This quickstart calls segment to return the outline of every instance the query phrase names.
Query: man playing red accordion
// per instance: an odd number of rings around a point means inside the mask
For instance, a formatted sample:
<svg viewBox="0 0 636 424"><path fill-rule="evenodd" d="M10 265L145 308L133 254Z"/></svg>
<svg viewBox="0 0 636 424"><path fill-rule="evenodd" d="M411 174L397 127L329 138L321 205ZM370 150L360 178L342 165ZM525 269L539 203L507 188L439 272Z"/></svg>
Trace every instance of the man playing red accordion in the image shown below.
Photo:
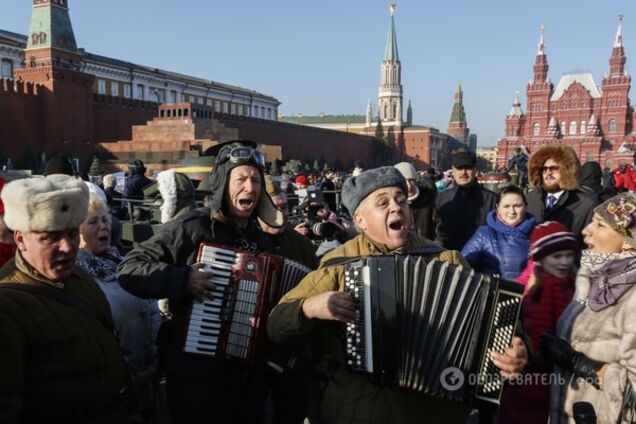
<svg viewBox="0 0 636 424"><path fill-rule="evenodd" d="M259 229L256 218L260 218L269 225L275 227L284 224L282 215L265 191L264 180L264 158L252 142L238 141L225 143L217 147L214 171L210 178L212 199L210 207L194 210L164 225L159 233L130 252L117 268L120 285L133 294L143 298L168 298L173 319L169 328L166 365L168 406L175 423L265 423L268 385L261 367L249 367L229 362L220 362L213 358L201 357L183 352L183 342L188 320L188 308L193 298L201 300L212 297L214 286L210 281L214 274L200 270L204 265L196 262L199 246L203 242L225 245L235 249L254 253L271 251L271 244L268 236Z"/></svg>

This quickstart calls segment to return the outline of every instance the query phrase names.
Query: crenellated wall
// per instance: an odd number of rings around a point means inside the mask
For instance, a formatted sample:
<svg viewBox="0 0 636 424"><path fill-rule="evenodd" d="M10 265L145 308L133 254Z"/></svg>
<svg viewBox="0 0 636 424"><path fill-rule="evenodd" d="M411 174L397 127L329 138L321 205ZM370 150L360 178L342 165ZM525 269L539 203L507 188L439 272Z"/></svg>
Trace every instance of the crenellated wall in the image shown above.
<svg viewBox="0 0 636 424"><path fill-rule="evenodd" d="M5 78L0 80L0 154L1 166L7 158L11 158L15 165L24 162L34 162L44 149L43 136L43 109L41 91L41 86L30 83L26 83Z"/></svg>

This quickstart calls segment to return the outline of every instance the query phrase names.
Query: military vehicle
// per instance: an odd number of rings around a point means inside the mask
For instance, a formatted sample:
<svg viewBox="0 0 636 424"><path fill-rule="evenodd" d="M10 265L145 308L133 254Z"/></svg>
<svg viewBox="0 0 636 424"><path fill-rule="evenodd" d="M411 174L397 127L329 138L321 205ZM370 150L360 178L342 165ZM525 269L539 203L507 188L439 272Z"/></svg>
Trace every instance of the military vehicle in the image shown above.
<svg viewBox="0 0 636 424"><path fill-rule="evenodd" d="M158 232L161 227L161 213L160 208L162 201L156 181L143 189L143 199L131 200L126 199L122 201L127 209L128 219L122 221L122 241L127 248L148 239ZM200 157L184 159L175 169L176 172L185 174L192 180L196 188L195 199L200 206L205 195L209 193L208 178L213 168L214 156L202 156Z"/></svg>

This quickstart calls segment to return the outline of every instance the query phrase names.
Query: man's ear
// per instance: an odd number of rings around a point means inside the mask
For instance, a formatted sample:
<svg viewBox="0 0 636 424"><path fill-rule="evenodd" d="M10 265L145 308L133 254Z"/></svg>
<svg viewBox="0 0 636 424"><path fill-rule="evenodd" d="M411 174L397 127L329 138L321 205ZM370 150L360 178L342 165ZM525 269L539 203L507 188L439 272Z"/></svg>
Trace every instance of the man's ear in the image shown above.
<svg viewBox="0 0 636 424"><path fill-rule="evenodd" d="M24 241L25 237L24 233L18 230L17 229L14 233L14 240L17 247L20 251L22 251L26 250L26 245Z"/></svg>
<svg viewBox="0 0 636 424"><path fill-rule="evenodd" d="M354 217L354 222L358 228L362 230L362 231L366 231L366 221L362 215L361 213L355 213L353 219Z"/></svg>

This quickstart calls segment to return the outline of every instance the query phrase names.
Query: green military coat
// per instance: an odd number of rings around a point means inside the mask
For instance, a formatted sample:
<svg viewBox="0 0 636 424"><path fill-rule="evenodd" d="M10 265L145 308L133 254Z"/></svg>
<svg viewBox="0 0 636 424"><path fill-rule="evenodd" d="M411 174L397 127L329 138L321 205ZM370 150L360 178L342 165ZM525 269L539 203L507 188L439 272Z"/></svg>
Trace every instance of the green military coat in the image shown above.
<svg viewBox="0 0 636 424"><path fill-rule="evenodd" d="M5 288L0 290L0 422L4 424L21 423L125 423L125 415L122 410L120 393L125 383L125 369L118 342L112 333L97 319L51 298L38 296L17 289ZM72 276L62 283L53 284L60 290L93 307L102 319L112 323L110 308L103 293L87 274L82 272ZM32 285L47 285L22 259L18 252L15 259L7 263L0 271L0 281Z"/></svg>

